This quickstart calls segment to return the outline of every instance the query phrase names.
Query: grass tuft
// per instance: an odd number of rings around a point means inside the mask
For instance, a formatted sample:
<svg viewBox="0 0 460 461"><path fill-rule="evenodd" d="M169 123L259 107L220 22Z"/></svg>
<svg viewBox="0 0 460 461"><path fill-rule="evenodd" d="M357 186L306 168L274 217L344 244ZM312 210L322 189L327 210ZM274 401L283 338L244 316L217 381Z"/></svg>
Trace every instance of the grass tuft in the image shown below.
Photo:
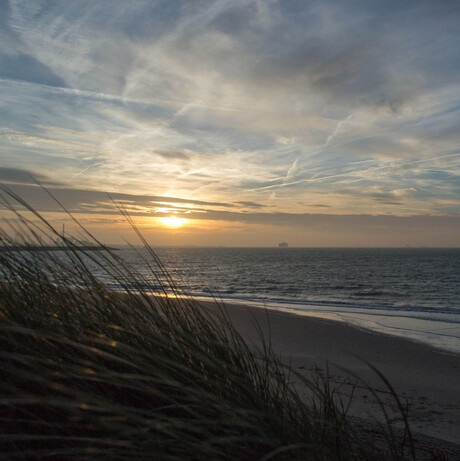
<svg viewBox="0 0 460 461"><path fill-rule="evenodd" d="M150 277L142 276L82 228L84 238L92 240L98 251L80 250L72 239L60 239L61 252L52 251L40 242L59 237L59 232L28 204L3 187L3 205L15 216L0 229L0 361L0 451L2 459L193 460L364 460L377 459L355 435L347 418L348 405L339 400L328 379L317 375L305 382L313 391L313 402L304 402L289 383L295 371L280 362L269 344L262 342L259 351L252 350L233 327L223 307L215 316L179 290L152 249L143 241L149 254ZM115 293L95 275L95 270L114 280L121 289ZM402 454L390 444L392 459L402 459ZM157 294L174 293L173 298Z"/></svg>

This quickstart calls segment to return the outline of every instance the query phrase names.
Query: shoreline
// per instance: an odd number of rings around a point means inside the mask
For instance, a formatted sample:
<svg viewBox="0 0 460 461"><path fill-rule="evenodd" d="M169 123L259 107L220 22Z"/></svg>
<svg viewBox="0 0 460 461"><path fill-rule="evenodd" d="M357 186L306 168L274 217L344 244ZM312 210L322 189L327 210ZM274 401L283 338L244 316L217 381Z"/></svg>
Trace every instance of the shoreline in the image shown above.
<svg viewBox="0 0 460 461"><path fill-rule="evenodd" d="M434 438L455 444L460 440L460 394L457 389L460 378L460 354L446 352L412 340L369 330L340 321L273 310L238 304L225 304L224 307L232 323L248 344L256 348L261 346L260 332L266 341L270 341L274 351L286 363L290 363L295 372L307 376L316 368L329 373L331 382L339 387L345 397L353 391L354 396L349 415L357 419L372 420L383 418L380 407L366 387L372 387L380 399L390 408L395 407L395 402L382 380L366 363L372 364L391 384L404 403L408 403L411 428L416 436ZM202 300L198 303L211 312L218 312L216 302ZM295 383L301 396L305 394L301 384ZM357 376L362 380L357 384Z"/></svg>
<svg viewBox="0 0 460 461"><path fill-rule="evenodd" d="M391 308L373 309L359 306L355 308L348 306L342 308L335 306L282 302L270 302L256 301L227 298L215 298L200 296L192 296L195 300L205 303L216 301L225 305L245 306L250 308L280 312L297 316L323 319L346 324L368 331L406 339L428 346L446 353L460 355L460 322L456 321L450 322L448 317L457 315L444 312L436 313L437 318L428 318L422 313ZM450 334L445 334L448 329Z"/></svg>

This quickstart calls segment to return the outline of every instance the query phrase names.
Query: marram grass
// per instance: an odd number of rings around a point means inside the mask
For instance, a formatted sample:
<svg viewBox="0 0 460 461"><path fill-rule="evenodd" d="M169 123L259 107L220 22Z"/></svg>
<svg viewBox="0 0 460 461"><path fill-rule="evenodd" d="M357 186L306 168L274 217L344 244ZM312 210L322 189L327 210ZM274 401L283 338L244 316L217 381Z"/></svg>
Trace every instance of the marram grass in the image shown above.
<svg viewBox="0 0 460 461"><path fill-rule="evenodd" d="M64 251L18 251L17 235L26 235L38 245L48 237L56 238L58 234L50 224L12 192L4 189L3 205L15 215L1 229L0 269L0 459L189 460L360 460L375 459L349 425L345 411L332 390L318 380L305 381L315 395L315 403L303 402L289 383L294 371L279 361L269 345L262 340L258 351L249 347L231 325L222 305L218 315L213 315L178 290L153 251L149 247L150 278L142 277L110 250L80 252L72 240L61 240ZM116 280L122 291L115 293L97 279L90 268L96 266ZM402 453L390 448L392 459L402 459ZM163 292L176 294L177 298L151 295ZM28 220L18 206L35 219ZM10 205L13 198L19 205Z"/></svg>

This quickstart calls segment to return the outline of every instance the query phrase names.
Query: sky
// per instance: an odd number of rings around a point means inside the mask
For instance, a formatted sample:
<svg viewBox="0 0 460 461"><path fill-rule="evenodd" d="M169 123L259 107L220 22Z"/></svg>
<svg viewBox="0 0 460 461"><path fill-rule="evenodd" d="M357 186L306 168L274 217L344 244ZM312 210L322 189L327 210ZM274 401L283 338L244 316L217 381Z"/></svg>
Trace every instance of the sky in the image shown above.
<svg viewBox="0 0 460 461"><path fill-rule="evenodd" d="M108 244L134 240L133 233L117 207L123 206L152 245L273 246L284 240L291 246L460 246L460 1L290 0L158 0L4 0L0 2L0 182L13 190L59 227L64 224L72 231L72 221L41 187L53 194L83 225Z"/></svg>

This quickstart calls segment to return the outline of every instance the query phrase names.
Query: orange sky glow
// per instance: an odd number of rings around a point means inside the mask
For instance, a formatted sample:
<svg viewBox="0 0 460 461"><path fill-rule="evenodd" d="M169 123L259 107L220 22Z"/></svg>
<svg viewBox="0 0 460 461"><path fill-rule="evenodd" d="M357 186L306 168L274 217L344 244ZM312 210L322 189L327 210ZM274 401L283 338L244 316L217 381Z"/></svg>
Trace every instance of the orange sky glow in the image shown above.
<svg viewBox="0 0 460 461"><path fill-rule="evenodd" d="M291 246L393 246L460 247L460 91L458 58L460 2L369 2L332 0L328 2L226 2L210 0L205 10L199 2L96 1L74 8L70 2L44 1L31 6L25 1L5 1L0 6L0 181L60 226L76 232L71 220L38 185L37 181L104 243L122 244L133 235L118 206L126 211L153 245L276 246L284 240ZM0 204L0 216L7 216L6 207Z"/></svg>

